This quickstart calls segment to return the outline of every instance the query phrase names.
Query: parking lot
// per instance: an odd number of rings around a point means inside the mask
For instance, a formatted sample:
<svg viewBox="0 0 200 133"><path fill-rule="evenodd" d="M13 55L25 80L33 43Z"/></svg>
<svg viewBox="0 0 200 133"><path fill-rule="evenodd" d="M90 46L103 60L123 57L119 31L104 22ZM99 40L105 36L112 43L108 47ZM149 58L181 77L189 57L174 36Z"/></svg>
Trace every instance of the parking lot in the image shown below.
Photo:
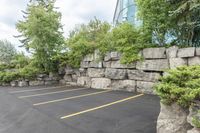
<svg viewBox="0 0 200 133"><path fill-rule="evenodd" d="M34 109L56 121L57 121L66 127L66 132L73 133L156 133L156 121L159 113L160 107L159 102L159 98L155 96L137 93L132 93L119 91L103 90L98 90L72 86L41 86L39 87L17 88L0 88L4 91L11 97L13 97L20 101L21 101ZM15 126L16 130L20 130L22 132L22 128L28 128L23 131L29 131L29 133L33 133L28 129L30 124L23 127L18 127L19 125ZM44 132L44 131L39 130L43 133L49 133L49 131ZM55 129L56 132L59 133L59 129ZM2 115L4 115L0 113L0 120ZM15 107L19 109L20 111L20 107ZM34 119L32 119L33 122L34 124ZM33 130L35 128L31 127ZM12 100L8 102L12 102ZM1 126L1 120L0 123Z"/></svg>

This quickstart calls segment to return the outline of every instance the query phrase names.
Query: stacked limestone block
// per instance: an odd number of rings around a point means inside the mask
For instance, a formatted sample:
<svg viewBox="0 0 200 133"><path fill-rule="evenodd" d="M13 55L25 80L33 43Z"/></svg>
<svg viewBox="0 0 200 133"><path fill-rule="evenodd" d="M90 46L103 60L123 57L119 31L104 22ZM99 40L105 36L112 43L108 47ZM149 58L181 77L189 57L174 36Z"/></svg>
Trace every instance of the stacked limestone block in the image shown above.
<svg viewBox="0 0 200 133"><path fill-rule="evenodd" d="M168 69L173 69L180 66L187 65L200 65L200 48L193 48L195 47L187 48L179 48L175 46L168 48L146 48L139 53L143 56L144 60L131 63L133 64L125 65L120 63L121 54L117 52L111 52L107 53L103 60L101 59L97 50L95 53L86 56L81 63L81 69L83 74L77 75L77 84L97 89L109 89L118 90L135 91L143 93L152 94L156 94L153 90L153 86L158 82L160 77L165 74L164 71Z"/></svg>

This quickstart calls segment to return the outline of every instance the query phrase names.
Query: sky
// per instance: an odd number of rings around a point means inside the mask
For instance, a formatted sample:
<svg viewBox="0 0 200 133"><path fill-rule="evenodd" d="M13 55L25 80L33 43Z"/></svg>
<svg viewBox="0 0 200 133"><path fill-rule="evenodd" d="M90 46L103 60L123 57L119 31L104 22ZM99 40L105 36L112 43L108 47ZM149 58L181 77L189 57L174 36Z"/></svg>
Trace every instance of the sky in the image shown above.
<svg viewBox="0 0 200 133"><path fill-rule="evenodd" d="M107 21L111 23L113 18L115 8L117 0L57 0L55 4L55 6L60 8L58 9L62 14L62 21L61 23L65 26L63 27L64 31L64 36L67 37L69 32L69 31L73 29L75 25L84 23L88 23L89 21L95 17L103 21ZM21 48L17 48L20 44L20 43L17 38L13 37L14 36L19 35L18 31L16 30L15 25L18 21L22 19L23 14L21 11L26 9L29 0L0 0L0 40L2 40L6 39L15 45L18 50L20 50L25 51Z"/></svg>

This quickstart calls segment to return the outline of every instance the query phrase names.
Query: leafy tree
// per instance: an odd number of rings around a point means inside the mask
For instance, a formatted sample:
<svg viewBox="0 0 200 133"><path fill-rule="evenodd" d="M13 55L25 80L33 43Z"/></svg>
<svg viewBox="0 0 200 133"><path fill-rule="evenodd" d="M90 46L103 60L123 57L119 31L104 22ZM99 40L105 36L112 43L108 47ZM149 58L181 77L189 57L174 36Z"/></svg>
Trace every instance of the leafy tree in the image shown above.
<svg viewBox="0 0 200 133"><path fill-rule="evenodd" d="M95 18L95 19L89 22L89 24L83 24L79 26L78 26L71 32L69 37L66 42L68 50L68 52L66 56L69 56L65 58L69 59L68 60L67 63L70 64L75 67L79 67L80 63L84 56L90 53L93 53L96 48L100 45L101 41L105 38L111 27L107 22L102 22L99 20Z"/></svg>
<svg viewBox="0 0 200 133"><path fill-rule="evenodd" d="M171 19L169 16L170 4L165 1L167 0L136 0L136 1L138 8L138 14L139 18L143 21L142 29L143 27L144 36L148 37L149 38L149 42L153 42L159 45L159 46L163 46L167 43L168 39L167 37L170 33L169 29L173 24L170 19Z"/></svg>
<svg viewBox="0 0 200 133"><path fill-rule="evenodd" d="M4 63L9 64L13 58L16 54L17 53L15 48L10 42L6 40L2 41L0 39L0 63Z"/></svg>
<svg viewBox="0 0 200 133"><path fill-rule="evenodd" d="M122 54L121 63L125 64L129 64L133 62L141 59L141 57L139 54L139 52L144 48L148 46L146 44L148 39L146 40L145 40L143 32L141 32L141 29L137 28L131 24L127 23L123 23L114 28L111 33L112 36L110 40L112 41L111 43L114 50L118 51Z"/></svg>
<svg viewBox="0 0 200 133"><path fill-rule="evenodd" d="M52 71L54 71L56 67L55 63L52 59L52 57L56 55L61 49L62 44L64 44L64 38L62 34L62 26L60 22L61 20L61 13L55 10L54 6L55 0L31 0L26 11L24 16L24 20L23 21L19 21L16 26L18 30L22 35L21 35L17 37L21 37L26 38L21 40L21 43L22 41L24 47L33 53L33 57L38 61L38 65L39 67L47 72Z"/></svg>
<svg viewBox="0 0 200 133"><path fill-rule="evenodd" d="M200 0L168 0L168 3L170 3L170 6L173 7L171 12L172 20L176 23L176 27L173 27L175 31L175 36L176 34L178 44L180 44L188 46L200 46L200 15L199 17L200 11Z"/></svg>

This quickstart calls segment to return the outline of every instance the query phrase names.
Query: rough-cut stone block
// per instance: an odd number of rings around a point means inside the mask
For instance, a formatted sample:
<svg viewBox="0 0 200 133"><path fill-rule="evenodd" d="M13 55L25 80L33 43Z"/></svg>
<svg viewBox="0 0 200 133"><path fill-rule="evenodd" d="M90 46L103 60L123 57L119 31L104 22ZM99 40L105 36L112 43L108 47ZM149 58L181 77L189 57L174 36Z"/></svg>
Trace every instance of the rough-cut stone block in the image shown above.
<svg viewBox="0 0 200 133"><path fill-rule="evenodd" d="M65 74L74 74L74 70L71 68L65 68Z"/></svg>
<svg viewBox="0 0 200 133"><path fill-rule="evenodd" d="M157 133L187 133L187 129L188 130L191 128L189 124L187 122L187 112L181 107L176 104L173 104L169 106L162 104L161 105L161 111L158 118L157 123Z"/></svg>
<svg viewBox="0 0 200 133"><path fill-rule="evenodd" d="M72 74L74 75L70 75L72 76L72 80L73 82L77 82L78 76L76 74Z"/></svg>
<svg viewBox="0 0 200 133"><path fill-rule="evenodd" d="M128 70L128 78L131 79L141 81L150 81L154 82L155 81L159 81L157 80L161 77L160 73L154 72L144 72L140 70Z"/></svg>
<svg viewBox="0 0 200 133"><path fill-rule="evenodd" d="M110 68L111 66L111 61L105 62L104 60L103 65L103 67L106 68Z"/></svg>
<svg viewBox="0 0 200 133"><path fill-rule="evenodd" d="M88 54L90 55L86 55L83 60L85 62L95 61L94 60L94 55L92 54Z"/></svg>
<svg viewBox="0 0 200 133"><path fill-rule="evenodd" d="M174 47L171 47L166 50L167 58L176 58L177 57L178 49L180 49L176 46L172 46Z"/></svg>
<svg viewBox="0 0 200 133"><path fill-rule="evenodd" d="M44 85L44 81L29 81L29 85L32 86L39 86Z"/></svg>
<svg viewBox="0 0 200 133"><path fill-rule="evenodd" d="M195 56L195 47L191 47L189 48L182 48L178 50L178 57L191 57Z"/></svg>
<svg viewBox="0 0 200 133"><path fill-rule="evenodd" d="M109 52L109 54L108 52L104 58L104 61L112 61L119 60L121 56L122 55L118 52Z"/></svg>
<svg viewBox="0 0 200 133"><path fill-rule="evenodd" d="M136 82L137 86L136 84L137 88L137 92L148 94L155 94L155 92L153 88L155 84L154 82L148 82L142 81L138 81Z"/></svg>
<svg viewBox="0 0 200 133"><path fill-rule="evenodd" d="M2 83L2 86L6 87L11 85L9 84L11 83ZM22 85L22 87L23 87L23 86Z"/></svg>
<svg viewBox="0 0 200 133"><path fill-rule="evenodd" d="M64 85L66 85L66 81L62 79L63 80L59 80L59 84Z"/></svg>
<svg viewBox="0 0 200 133"><path fill-rule="evenodd" d="M122 64L121 65L120 60L116 61L111 61L111 66L109 67L114 68L136 68L136 63L129 64L125 65L127 64Z"/></svg>
<svg viewBox="0 0 200 133"><path fill-rule="evenodd" d="M19 81L18 84L19 87L24 87L29 86L28 82L26 81Z"/></svg>
<svg viewBox="0 0 200 133"><path fill-rule="evenodd" d="M80 76L84 77L87 76L87 69L83 68L81 68L79 69L80 75L77 76L82 77Z"/></svg>
<svg viewBox="0 0 200 133"><path fill-rule="evenodd" d="M13 81L9 83L11 84L10 85L13 87L19 86L18 85L18 81Z"/></svg>
<svg viewBox="0 0 200 133"><path fill-rule="evenodd" d="M199 56L200 56L200 48L196 48L196 54L194 55Z"/></svg>
<svg viewBox="0 0 200 133"><path fill-rule="evenodd" d="M67 82L72 82L72 76L67 74L64 76L64 80Z"/></svg>
<svg viewBox="0 0 200 133"><path fill-rule="evenodd" d="M115 79L127 79L127 70L125 69L117 69L107 68L105 72L105 76L106 78Z"/></svg>
<svg viewBox="0 0 200 133"><path fill-rule="evenodd" d="M78 77L77 82L78 85L84 86L91 87L91 78L89 77Z"/></svg>
<svg viewBox="0 0 200 133"><path fill-rule="evenodd" d="M45 85L52 85L59 84L59 81L55 80L50 80L52 81L45 81Z"/></svg>
<svg viewBox="0 0 200 133"><path fill-rule="evenodd" d="M166 48L145 48L147 49L143 49L143 57L146 59L161 59L166 58Z"/></svg>
<svg viewBox="0 0 200 133"><path fill-rule="evenodd" d="M64 75L65 73L65 68L61 67L58 69L58 74L60 75Z"/></svg>
<svg viewBox="0 0 200 133"><path fill-rule="evenodd" d="M95 50L94 55L94 60L96 61L101 59L101 55L99 50Z"/></svg>
<svg viewBox="0 0 200 133"><path fill-rule="evenodd" d="M124 90L132 92L135 92L136 90L136 81L134 80L113 80L111 86L112 89L115 90Z"/></svg>
<svg viewBox="0 0 200 133"><path fill-rule="evenodd" d="M189 115L187 117L187 122L194 127L196 127L196 126L193 122L193 118L195 118L200 121L200 112L199 114L200 106L200 102L199 101L197 102L191 106L190 105L189 111Z"/></svg>
<svg viewBox="0 0 200 133"><path fill-rule="evenodd" d="M58 74L59 73L54 73L50 72L49 75L49 79L52 80L60 80L60 78Z"/></svg>
<svg viewBox="0 0 200 133"><path fill-rule="evenodd" d="M107 78L92 78L92 81L91 88L98 89L109 89L111 85L111 80Z"/></svg>
<svg viewBox="0 0 200 133"><path fill-rule="evenodd" d="M171 58L169 59L170 69L174 69L178 67L187 65L187 59L183 58Z"/></svg>
<svg viewBox="0 0 200 133"><path fill-rule="evenodd" d="M200 57L193 57L188 59L188 64L189 66L194 65L200 65Z"/></svg>
<svg viewBox="0 0 200 133"><path fill-rule="evenodd" d="M102 68L103 66L103 62L102 61L96 62L98 61L93 61L89 63L89 67L92 68Z"/></svg>
<svg viewBox="0 0 200 133"><path fill-rule="evenodd" d="M105 69L89 68L88 69L88 75L89 77L98 78L106 76L105 75Z"/></svg>
<svg viewBox="0 0 200 133"><path fill-rule="evenodd" d="M137 63L136 68L139 70L154 71L164 71L165 69L169 69L169 64L167 59L160 59L156 60L146 60L138 62Z"/></svg>
<svg viewBox="0 0 200 133"><path fill-rule="evenodd" d="M49 76L46 74L39 74L38 73L37 78L45 78Z"/></svg>
<svg viewBox="0 0 200 133"><path fill-rule="evenodd" d="M81 68L89 68L89 62L82 61L81 64Z"/></svg>
<svg viewBox="0 0 200 133"><path fill-rule="evenodd" d="M200 128L194 128L192 129L187 131L187 133L200 133Z"/></svg>

